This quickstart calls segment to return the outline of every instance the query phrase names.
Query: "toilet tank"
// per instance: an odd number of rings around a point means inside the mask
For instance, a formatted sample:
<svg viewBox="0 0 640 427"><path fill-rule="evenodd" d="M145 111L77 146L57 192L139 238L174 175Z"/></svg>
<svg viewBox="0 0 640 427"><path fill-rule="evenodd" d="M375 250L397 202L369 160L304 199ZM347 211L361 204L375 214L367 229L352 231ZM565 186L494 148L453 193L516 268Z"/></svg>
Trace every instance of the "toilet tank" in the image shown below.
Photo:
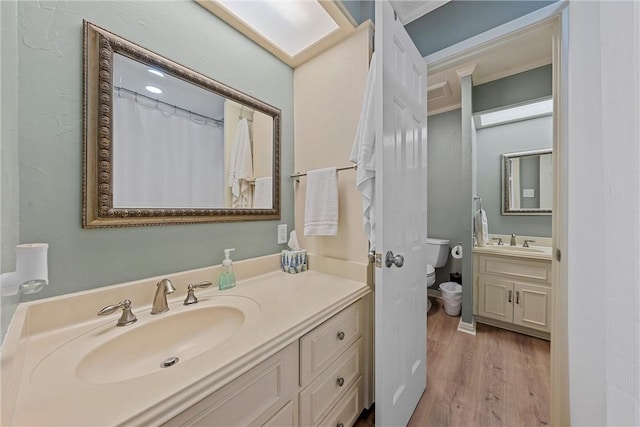
<svg viewBox="0 0 640 427"><path fill-rule="evenodd" d="M427 238L427 263L435 268L441 267L445 265L447 261L449 253L449 245L450 241L448 240L432 238Z"/></svg>

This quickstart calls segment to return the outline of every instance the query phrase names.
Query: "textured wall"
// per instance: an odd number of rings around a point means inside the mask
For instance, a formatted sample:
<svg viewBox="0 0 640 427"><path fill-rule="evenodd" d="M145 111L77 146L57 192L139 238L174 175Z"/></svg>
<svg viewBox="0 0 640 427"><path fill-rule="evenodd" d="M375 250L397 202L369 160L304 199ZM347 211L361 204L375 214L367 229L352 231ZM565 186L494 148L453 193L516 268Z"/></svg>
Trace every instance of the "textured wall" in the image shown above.
<svg viewBox="0 0 640 427"><path fill-rule="evenodd" d="M18 112L21 242L49 242L49 285L37 298L79 291L129 280L216 264L222 260L222 248L235 247L234 259L243 259L276 252L283 247L276 244L276 223L293 224L293 193L288 176L293 170L293 73L291 69L192 1L152 2L110 2L94 1L72 2L42 2L20 1L18 5L19 108ZM87 230L81 229L82 136L82 22L84 18L125 38L282 109L282 142L282 221Z"/></svg>
<svg viewBox="0 0 640 427"><path fill-rule="evenodd" d="M20 244L19 233L19 190L18 173L17 84L18 74L16 1L0 1L0 26L1 30L0 45L2 56L0 75L1 116L0 120L1 126L0 146L1 162L1 200L0 227L1 242L0 255L2 272L15 271L15 245ZM0 337L4 337L8 325L18 303L18 298L14 296L5 297L1 298L1 308Z"/></svg>

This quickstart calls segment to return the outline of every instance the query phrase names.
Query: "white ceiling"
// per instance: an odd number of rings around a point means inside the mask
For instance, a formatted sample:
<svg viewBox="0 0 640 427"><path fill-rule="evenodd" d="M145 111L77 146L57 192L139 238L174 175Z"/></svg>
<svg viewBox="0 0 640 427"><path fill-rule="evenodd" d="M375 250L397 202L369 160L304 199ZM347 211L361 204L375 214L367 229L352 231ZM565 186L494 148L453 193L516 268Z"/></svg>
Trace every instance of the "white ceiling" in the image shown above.
<svg viewBox="0 0 640 427"><path fill-rule="evenodd" d="M429 98L434 98L428 101L428 109L429 115L436 114L458 108L460 107L460 85L456 70L475 64L475 69L472 76L473 84L478 85L550 64L552 59L552 26L543 26L514 36L505 38L502 42L495 43L490 47L480 49L475 53L462 54L458 60L447 63L446 67L439 66L434 70L429 68L428 82ZM452 92L447 96L441 97L431 96L441 93L440 87L447 82Z"/></svg>

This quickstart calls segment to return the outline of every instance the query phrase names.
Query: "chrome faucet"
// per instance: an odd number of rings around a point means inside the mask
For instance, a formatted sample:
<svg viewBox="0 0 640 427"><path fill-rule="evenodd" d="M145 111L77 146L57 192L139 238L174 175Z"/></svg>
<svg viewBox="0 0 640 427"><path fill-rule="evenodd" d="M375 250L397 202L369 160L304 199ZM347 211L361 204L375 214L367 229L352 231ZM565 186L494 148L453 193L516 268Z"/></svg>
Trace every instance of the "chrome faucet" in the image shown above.
<svg viewBox="0 0 640 427"><path fill-rule="evenodd" d="M514 232L511 236L510 242L510 246L516 246L516 236Z"/></svg>
<svg viewBox="0 0 640 427"><path fill-rule="evenodd" d="M117 326L126 326L134 323L138 320L131 310L131 300L126 299L118 304L110 305L105 307L97 313L98 316L102 316L107 315L114 313L117 309L122 308L122 313L117 323Z"/></svg>
<svg viewBox="0 0 640 427"><path fill-rule="evenodd" d="M169 279L163 279L157 283L157 287L151 311L151 315L163 313L169 310L166 295L174 292L175 288Z"/></svg>

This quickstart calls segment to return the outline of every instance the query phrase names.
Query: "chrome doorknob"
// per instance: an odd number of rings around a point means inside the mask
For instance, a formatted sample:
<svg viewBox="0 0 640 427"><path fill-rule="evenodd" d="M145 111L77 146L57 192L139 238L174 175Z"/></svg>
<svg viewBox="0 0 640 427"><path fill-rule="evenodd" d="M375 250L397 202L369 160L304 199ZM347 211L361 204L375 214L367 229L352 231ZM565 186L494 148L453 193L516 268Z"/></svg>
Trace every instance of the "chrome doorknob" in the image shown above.
<svg viewBox="0 0 640 427"><path fill-rule="evenodd" d="M394 256L393 252L389 250L386 254L385 263L387 267L392 267L390 266L394 265L399 268L403 266L404 262L404 258L403 255L399 254Z"/></svg>

